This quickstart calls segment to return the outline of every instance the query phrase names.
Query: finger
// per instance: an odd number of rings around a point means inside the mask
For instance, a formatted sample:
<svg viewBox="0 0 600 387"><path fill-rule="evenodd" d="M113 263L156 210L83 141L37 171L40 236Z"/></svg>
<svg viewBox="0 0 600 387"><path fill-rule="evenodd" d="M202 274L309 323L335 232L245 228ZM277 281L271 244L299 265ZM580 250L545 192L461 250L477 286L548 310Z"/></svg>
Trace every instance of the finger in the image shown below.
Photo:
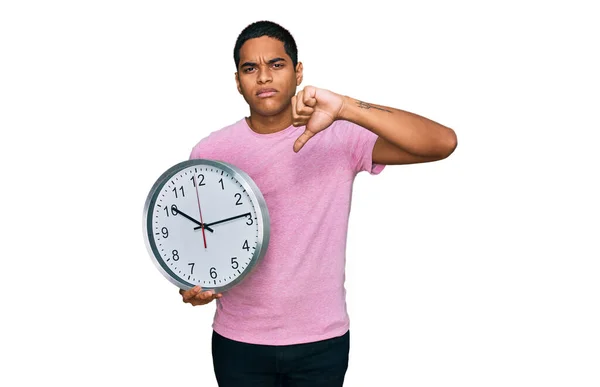
<svg viewBox="0 0 600 387"><path fill-rule="evenodd" d="M297 97L295 103L295 109L297 114L301 114L300 113L304 105L303 100L304 91L300 91L297 95Z"/></svg>
<svg viewBox="0 0 600 387"><path fill-rule="evenodd" d="M205 302L211 300L214 293L212 290L207 290L209 291L204 291L196 295L195 298L196 300L200 300Z"/></svg>
<svg viewBox="0 0 600 387"><path fill-rule="evenodd" d="M299 117L298 110L297 112L298 101L300 98L302 92L298 92L293 98L292 96L292 119L294 124L298 121Z"/></svg>
<svg viewBox="0 0 600 387"><path fill-rule="evenodd" d="M305 130L303 134L300 136L298 138L294 144L294 152L299 152L301 148L305 145L308 140L314 136L314 133L307 130Z"/></svg>
<svg viewBox="0 0 600 387"><path fill-rule="evenodd" d="M315 110L314 108L304 105L300 110L297 110L296 114L298 118L304 118L308 119L312 115Z"/></svg>
<svg viewBox="0 0 600 387"><path fill-rule="evenodd" d="M292 124L297 127L300 126L305 125L310 117L311 112L302 111L298 111L298 108L303 109L302 105L298 105L298 101L301 99L297 96L293 96L292 99Z"/></svg>
<svg viewBox="0 0 600 387"><path fill-rule="evenodd" d="M303 93L305 92L301 92L302 94L299 93L296 103L296 114L299 116L309 116L314 112L314 108L305 104L306 98L306 94Z"/></svg>
<svg viewBox="0 0 600 387"><path fill-rule="evenodd" d="M196 296L201 291L201 287L199 286L198 286L193 287L193 288L183 292L182 294L183 296L183 300L184 302L188 302Z"/></svg>
<svg viewBox="0 0 600 387"><path fill-rule="evenodd" d="M304 91L300 91L297 95L295 99L293 99L293 125L297 127L301 126L306 125L308 121L314 110L313 108L307 107L304 105L303 100Z"/></svg>
<svg viewBox="0 0 600 387"><path fill-rule="evenodd" d="M292 107L292 117L294 121L297 117L296 108L296 103L297 97L295 96L293 96L291 101Z"/></svg>
<svg viewBox="0 0 600 387"><path fill-rule="evenodd" d="M310 118L309 116L301 116L294 120L293 122L293 126L298 127L303 126L307 124Z"/></svg>
<svg viewBox="0 0 600 387"><path fill-rule="evenodd" d="M302 90L297 93L295 102L296 106L296 110L298 110L298 104L302 101L304 92L303 90Z"/></svg>
<svg viewBox="0 0 600 387"><path fill-rule="evenodd" d="M295 105L296 113L298 116L310 116L314 110L314 109L310 107L305 105L305 93L304 91L300 91L297 96L297 97Z"/></svg>
<svg viewBox="0 0 600 387"><path fill-rule="evenodd" d="M216 294L212 294L205 300L204 301L205 303L209 303L218 298L221 298Z"/></svg>
<svg viewBox="0 0 600 387"><path fill-rule="evenodd" d="M317 90L315 87L311 86L307 86L304 88L303 99L303 103L307 106L312 107L316 106L317 102L317 100L316 96Z"/></svg>
<svg viewBox="0 0 600 387"><path fill-rule="evenodd" d="M313 108L315 107L317 103L316 94L316 90L313 88L306 88L304 93L303 94L303 105L304 105L309 108Z"/></svg>

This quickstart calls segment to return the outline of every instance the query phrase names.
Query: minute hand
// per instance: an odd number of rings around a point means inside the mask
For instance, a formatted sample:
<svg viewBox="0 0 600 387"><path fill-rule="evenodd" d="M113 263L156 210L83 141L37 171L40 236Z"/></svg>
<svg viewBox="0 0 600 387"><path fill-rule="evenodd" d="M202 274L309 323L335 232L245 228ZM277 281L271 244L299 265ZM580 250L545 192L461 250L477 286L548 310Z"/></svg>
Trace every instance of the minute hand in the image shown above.
<svg viewBox="0 0 600 387"><path fill-rule="evenodd" d="M252 214L250 213L247 213L243 214L232 217L214 222L206 224L205 223L205 227L210 226L228 221L247 216ZM195 229L199 229L201 227L199 226L197 227L193 228Z"/></svg>

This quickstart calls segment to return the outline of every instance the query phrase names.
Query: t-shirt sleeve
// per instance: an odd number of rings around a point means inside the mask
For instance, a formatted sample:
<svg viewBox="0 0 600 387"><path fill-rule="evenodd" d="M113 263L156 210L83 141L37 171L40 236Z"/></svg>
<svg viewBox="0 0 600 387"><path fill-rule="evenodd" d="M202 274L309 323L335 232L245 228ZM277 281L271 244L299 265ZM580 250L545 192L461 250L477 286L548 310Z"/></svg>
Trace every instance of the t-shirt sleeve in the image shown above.
<svg viewBox="0 0 600 387"><path fill-rule="evenodd" d="M342 121L340 127L344 145L350 153L350 157L351 167L355 173L366 171L373 175L377 175L385 168L384 164L373 163L372 158L373 149L378 135L363 127L348 121Z"/></svg>
<svg viewBox="0 0 600 387"><path fill-rule="evenodd" d="M189 159L192 159L209 158L208 154L208 137L205 137L196 144L192 149L190 154Z"/></svg>

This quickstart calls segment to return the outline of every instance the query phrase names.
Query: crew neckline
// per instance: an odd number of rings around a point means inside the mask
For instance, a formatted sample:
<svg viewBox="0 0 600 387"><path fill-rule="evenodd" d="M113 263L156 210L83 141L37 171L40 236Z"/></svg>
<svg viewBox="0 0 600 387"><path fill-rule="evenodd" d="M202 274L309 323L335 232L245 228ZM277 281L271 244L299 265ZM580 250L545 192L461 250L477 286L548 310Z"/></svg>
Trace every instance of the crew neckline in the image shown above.
<svg viewBox="0 0 600 387"><path fill-rule="evenodd" d="M267 133L265 134L254 131L249 125L245 116L241 120L248 133L255 137L260 138L271 138L283 136L287 134L288 133L300 128L301 127L295 127L293 124L286 128L276 132L272 133Z"/></svg>

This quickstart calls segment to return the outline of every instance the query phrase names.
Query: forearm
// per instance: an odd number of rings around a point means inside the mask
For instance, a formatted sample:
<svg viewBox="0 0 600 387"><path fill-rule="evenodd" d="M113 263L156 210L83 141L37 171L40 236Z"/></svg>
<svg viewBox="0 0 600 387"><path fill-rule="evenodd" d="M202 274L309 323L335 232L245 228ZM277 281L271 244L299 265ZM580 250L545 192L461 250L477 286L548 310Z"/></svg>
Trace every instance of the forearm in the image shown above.
<svg viewBox="0 0 600 387"><path fill-rule="evenodd" d="M385 106L367 103L344 95L344 102L339 114L339 118L359 125L371 131L409 153L419 156L445 158L453 152L457 143L456 133L451 129L431 120L413 113Z"/></svg>

